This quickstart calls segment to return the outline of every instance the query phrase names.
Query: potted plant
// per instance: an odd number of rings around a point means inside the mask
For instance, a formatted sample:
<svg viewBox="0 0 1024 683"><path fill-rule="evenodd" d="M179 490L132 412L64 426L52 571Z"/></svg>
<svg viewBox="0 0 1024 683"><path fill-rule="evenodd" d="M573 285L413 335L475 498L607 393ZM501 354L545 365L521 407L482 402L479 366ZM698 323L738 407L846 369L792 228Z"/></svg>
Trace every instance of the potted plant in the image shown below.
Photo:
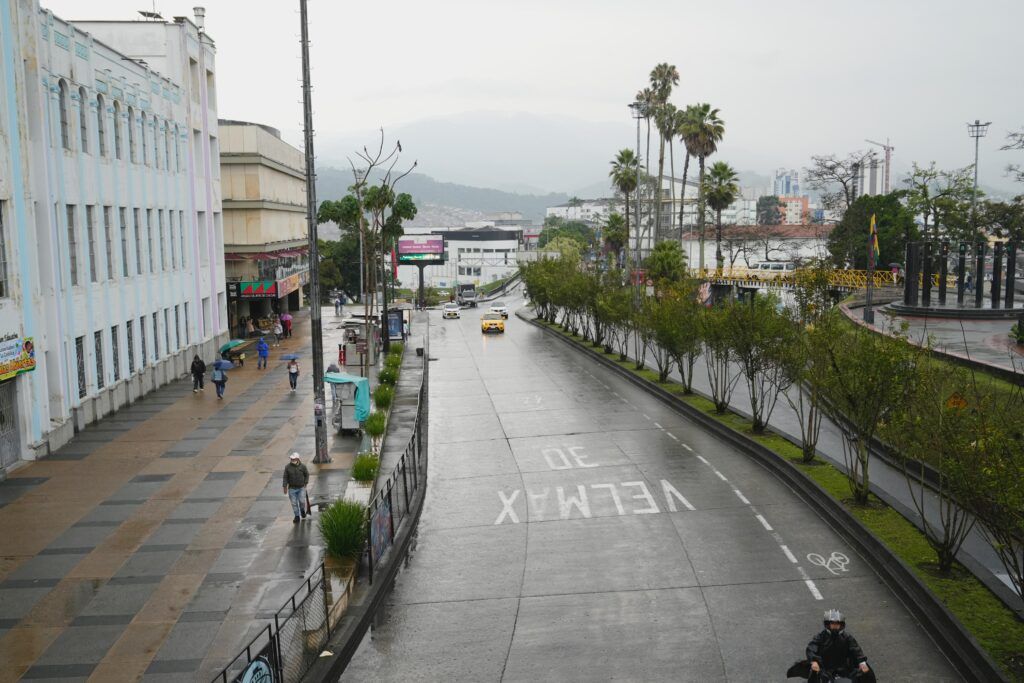
<svg viewBox="0 0 1024 683"><path fill-rule="evenodd" d="M371 438L372 448L375 453L379 451L380 441L386 430L386 414L380 410L372 412L364 423L363 427L365 431Z"/></svg>
<svg viewBox="0 0 1024 683"><path fill-rule="evenodd" d="M376 408L381 411L386 411L392 403L394 396L394 388L389 385L381 384L373 391L373 398Z"/></svg>

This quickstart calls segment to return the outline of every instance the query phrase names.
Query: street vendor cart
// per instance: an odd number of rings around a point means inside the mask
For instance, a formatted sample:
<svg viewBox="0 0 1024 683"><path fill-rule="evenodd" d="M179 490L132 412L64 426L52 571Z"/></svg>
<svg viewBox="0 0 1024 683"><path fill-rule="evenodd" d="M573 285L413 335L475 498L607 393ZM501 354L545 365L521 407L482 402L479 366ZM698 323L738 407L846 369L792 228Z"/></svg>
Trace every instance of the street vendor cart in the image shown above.
<svg viewBox="0 0 1024 683"><path fill-rule="evenodd" d="M361 429L370 412L370 392L368 378L340 372L326 372L323 380L331 385L332 401L332 425L337 433L358 433Z"/></svg>

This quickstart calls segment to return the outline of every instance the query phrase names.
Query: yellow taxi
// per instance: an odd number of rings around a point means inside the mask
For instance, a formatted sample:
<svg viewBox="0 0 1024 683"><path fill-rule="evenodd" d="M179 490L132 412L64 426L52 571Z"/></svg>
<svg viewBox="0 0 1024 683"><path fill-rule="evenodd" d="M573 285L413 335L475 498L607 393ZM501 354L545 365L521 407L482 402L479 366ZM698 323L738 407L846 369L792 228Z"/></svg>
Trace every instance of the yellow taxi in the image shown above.
<svg viewBox="0 0 1024 683"><path fill-rule="evenodd" d="M491 332L504 333L505 329L505 323L503 318L500 313L489 312L481 316L481 329L482 333L487 333Z"/></svg>

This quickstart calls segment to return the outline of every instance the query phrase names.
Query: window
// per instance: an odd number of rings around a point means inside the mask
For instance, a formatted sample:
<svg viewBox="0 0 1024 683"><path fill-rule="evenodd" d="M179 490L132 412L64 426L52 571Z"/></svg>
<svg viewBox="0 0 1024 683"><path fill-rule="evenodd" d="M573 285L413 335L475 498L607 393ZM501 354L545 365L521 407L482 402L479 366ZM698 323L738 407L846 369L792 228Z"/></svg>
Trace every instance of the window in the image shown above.
<svg viewBox="0 0 1024 683"><path fill-rule="evenodd" d="M84 87L79 87L79 104L80 146L82 153L88 153L88 142L87 113L88 103L86 91Z"/></svg>
<svg viewBox="0 0 1024 683"><path fill-rule="evenodd" d="M135 255L136 257L136 270L138 275L142 274L142 250L141 229L141 210L137 208L133 210L134 220Z"/></svg>
<svg viewBox="0 0 1024 683"><path fill-rule="evenodd" d="M106 262L105 279L114 279L115 272L113 263L114 259L113 254L113 246L114 236L112 232L112 207L106 206L103 209L103 236L106 248Z"/></svg>
<svg viewBox="0 0 1024 683"><path fill-rule="evenodd" d="M129 147L129 158L132 163L138 163L138 155L135 125L135 116L133 108L129 106L127 120Z"/></svg>
<svg viewBox="0 0 1024 683"><path fill-rule="evenodd" d="M209 261L208 242L208 233L206 229L206 213L202 211L197 211L197 227L199 238L200 265L207 265Z"/></svg>
<svg viewBox="0 0 1024 683"><path fill-rule="evenodd" d="M185 333L186 345L190 345L190 325L189 306L189 302L185 301L184 304Z"/></svg>
<svg viewBox="0 0 1024 683"><path fill-rule="evenodd" d="M175 243L176 232L175 231L175 212L172 210L168 212L169 239L168 240L168 250L170 254L172 270L177 270L177 255Z"/></svg>
<svg viewBox="0 0 1024 683"><path fill-rule="evenodd" d="M181 349L180 328L179 305L175 305L174 310L174 321L175 323L174 327L175 331L175 349Z"/></svg>
<svg viewBox="0 0 1024 683"><path fill-rule="evenodd" d="M159 139L160 135L160 126L159 119L154 115L152 119L153 137L153 150L154 168L158 170L161 168L161 160Z"/></svg>
<svg viewBox="0 0 1024 683"><path fill-rule="evenodd" d="M150 162L149 161L147 138L146 132L147 126L147 117L144 111L141 114L141 125L140 129L141 135L141 143L143 164L148 166Z"/></svg>
<svg viewBox="0 0 1024 683"><path fill-rule="evenodd" d="M175 162L176 172L181 172L181 159L180 146L179 131L177 125L174 126L174 137L173 141L175 153Z"/></svg>
<svg viewBox="0 0 1024 683"><path fill-rule="evenodd" d="M220 178L220 164L218 163L219 157L219 143L217 137L210 136L209 141L209 145L211 164L211 173L214 179Z"/></svg>
<svg viewBox="0 0 1024 683"><path fill-rule="evenodd" d="M158 361L160 356L159 344L158 313L154 311L151 316L152 320L153 332L154 361Z"/></svg>
<svg viewBox="0 0 1024 683"><path fill-rule="evenodd" d="M68 240L68 246L70 266L70 281L72 286L78 285L78 269L77 248L75 218L76 208L73 204L66 206L66 213Z"/></svg>
<svg viewBox="0 0 1024 683"><path fill-rule="evenodd" d="M106 109L103 96L98 94L97 99L97 116L98 154L102 156L107 155L106 133L105 121Z"/></svg>
<svg viewBox="0 0 1024 683"><path fill-rule="evenodd" d="M68 98L68 90L67 83L63 80L59 80L59 87L58 101L59 109L61 143L64 149L71 150L68 109L69 107Z"/></svg>
<svg viewBox="0 0 1024 683"><path fill-rule="evenodd" d="M201 300L202 310L202 329L204 332L210 329L211 325L211 315L210 300L208 297Z"/></svg>
<svg viewBox="0 0 1024 683"><path fill-rule="evenodd" d="M87 205L86 212L87 246L88 250L90 273L90 278L93 283L98 281L96 257L95 212L95 207L91 205Z"/></svg>
<svg viewBox="0 0 1024 683"><path fill-rule="evenodd" d="M140 348L141 352L140 357L140 368L145 368L147 361L146 332L145 333L146 322L145 317L139 317Z"/></svg>
<svg viewBox="0 0 1024 683"><path fill-rule="evenodd" d="M168 123L164 131L164 168L169 171L171 168L171 131L169 123Z"/></svg>
<svg viewBox="0 0 1024 683"><path fill-rule="evenodd" d="M75 344L77 368L78 392L79 398L84 398L87 393L85 362L84 337L79 336L75 340Z"/></svg>
<svg viewBox="0 0 1024 683"><path fill-rule="evenodd" d="M190 58L189 63L190 92L193 102L199 103L200 93L199 70L198 62Z"/></svg>
<svg viewBox="0 0 1024 683"><path fill-rule="evenodd" d="M120 380L120 369L119 346L119 327L116 325L111 327L110 332L111 337L112 359L113 381L116 382Z"/></svg>
<svg viewBox="0 0 1024 683"><path fill-rule="evenodd" d="M102 331L99 330L94 333L96 368L97 388L101 389L105 387L104 376L103 353L103 348Z"/></svg>
<svg viewBox="0 0 1024 683"><path fill-rule="evenodd" d="M5 298L9 296L8 287L7 261L6 246L6 236L4 226L4 202L0 201L0 298Z"/></svg>
<svg viewBox="0 0 1024 683"><path fill-rule="evenodd" d="M127 209L123 207L119 207L119 216L121 236L121 242L122 276L127 278L129 273L128 264L128 239L127 216Z"/></svg>
<svg viewBox="0 0 1024 683"><path fill-rule="evenodd" d="M167 259L164 224L164 210L157 210L158 229L161 269L165 272L168 268L168 263Z"/></svg>
<svg viewBox="0 0 1024 683"><path fill-rule="evenodd" d="M117 160L122 160L121 126L121 110L120 103L115 100L113 110L113 133L114 155Z"/></svg>
<svg viewBox="0 0 1024 683"><path fill-rule="evenodd" d="M128 361L128 374L132 375L135 371L134 326L132 321L128 321L126 324Z"/></svg>
<svg viewBox="0 0 1024 683"><path fill-rule="evenodd" d="M170 341L170 308L165 308L163 312L165 337L165 351L169 354L171 353L172 349Z"/></svg>
<svg viewBox="0 0 1024 683"><path fill-rule="evenodd" d="M148 273L154 273L154 261L153 226L153 213L152 209L146 209L146 236L148 259Z"/></svg>
<svg viewBox="0 0 1024 683"><path fill-rule="evenodd" d="M180 252L181 260L181 268L183 269L187 268L186 253L186 244L185 237L186 229L184 221L184 212L179 210L179 221L178 219L179 229Z"/></svg>

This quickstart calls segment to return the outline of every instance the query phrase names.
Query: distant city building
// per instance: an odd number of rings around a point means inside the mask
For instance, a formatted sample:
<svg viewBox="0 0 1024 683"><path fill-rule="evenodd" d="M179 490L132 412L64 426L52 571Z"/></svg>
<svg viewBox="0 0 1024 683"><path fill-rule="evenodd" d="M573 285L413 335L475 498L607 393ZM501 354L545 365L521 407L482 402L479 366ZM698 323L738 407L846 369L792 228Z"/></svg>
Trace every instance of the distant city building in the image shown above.
<svg viewBox="0 0 1024 683"><path fill-rule="evenodd" d="M600 198L596 199L581 200L579 204L567 203L546 208L546 217L558 217L564 220L581 221L596 224L605 221L611 213L624 213L624 203L622 199L616 198Z"/></svg>
<svg viewBox="0 0 1024 683"><path fill-rule="evenodd" d="M809 203L809 198L806 196L779 196L782 212L783 223L790 225L800 225L810 222L811 217Z"/></svg>
<svg viewBox="0 0 1024 683"><path fill-rule="evenodd" d="M426 233L418 231L410 234L442 234L445 238L445 253L446 261L445 265L427 266L424 270L424 286L449 289L458 284L485 284L514 275L518 271L517 256L522 240L522 231L495 227L466 228L435 228ZM404 287L418 287L418 270L416 266L400 265L398 269L398 278Z"/></svg>
<svg viewBox="0 0 1024 683"><path fill-rule="evenodd" d="M225 270L227 284L229 321L236 335L243 336L239 321L242 317L264 319L270 314L298 310L303 306L301 289L309 280L305 161L302 151L282 141L278 130L270 127L246 122L221 120L219 124L221 179L223 195Z"/></svg>
<svg viewBox="0 0 1024 683"><path fill-rule="evenodd" d="M722 250L726 267L748 267L764 261L793 261L800 263L828 257L827 239L834 226L813 224L795 225L761 225L751 224L723 226ZM686 254L689 267L697 268L699 264L700 243L699 236L695 231L687 231L683 237L683 249ZM705 268L715 268L716 244L714 230L708 230L704 244Z"/></svg>
<svg viewBox="0 0 1024 683"><path fill-rule="evenodd" d="M87 424L185 373L195 352L209 360L227 337L217 137L214 44L203 30L202 15L165 22L66 22L40 7L37 0L7 0L0 26L0 203L0 449L0 472L20 459L44 458Z"/></svg>
<svg viewBox="0 0 1024 683"><path fill-rule="evenodd" d="M776 171L773 189L773 194L777 196L798 196L802 194L799 171L791 169L780 168Z"/></svg>

